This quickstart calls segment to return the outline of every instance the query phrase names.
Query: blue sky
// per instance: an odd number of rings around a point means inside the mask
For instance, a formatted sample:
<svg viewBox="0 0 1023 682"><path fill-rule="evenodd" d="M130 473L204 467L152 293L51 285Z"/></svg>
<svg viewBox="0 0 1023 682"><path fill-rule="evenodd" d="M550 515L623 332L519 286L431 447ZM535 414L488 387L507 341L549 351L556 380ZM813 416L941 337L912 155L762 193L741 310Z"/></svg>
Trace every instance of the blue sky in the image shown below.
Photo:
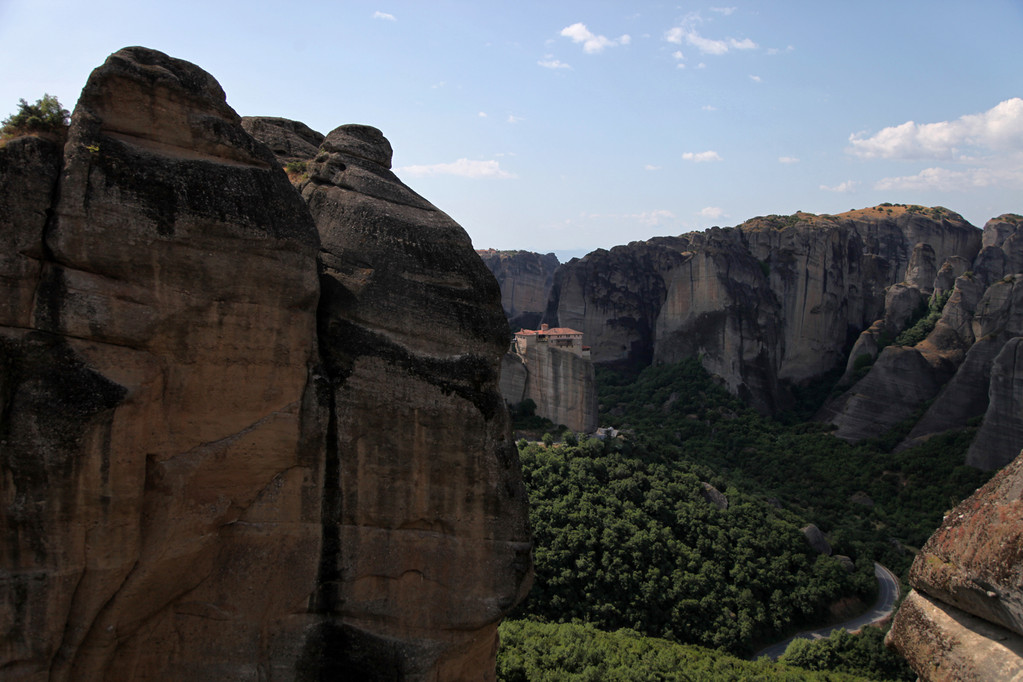
<svg viewBox="0 0 1023 682"><path fill-rule="evenodd" d="M284 2L0 0L0 114L13 113L20 97L33 101L48 91L71 108L91 70L123 45L145 45L197 64L216 76L239 114L296 118L324 133L343 123L363 123L379 127L393 144L395 173L464 226L477 248L525 249L566 255L657 236L738 223L760 214L834 213L884 202L947 206L979 226L998 213L1023 211L1023 0L774 0L690 2L531 1Z"/></svg>

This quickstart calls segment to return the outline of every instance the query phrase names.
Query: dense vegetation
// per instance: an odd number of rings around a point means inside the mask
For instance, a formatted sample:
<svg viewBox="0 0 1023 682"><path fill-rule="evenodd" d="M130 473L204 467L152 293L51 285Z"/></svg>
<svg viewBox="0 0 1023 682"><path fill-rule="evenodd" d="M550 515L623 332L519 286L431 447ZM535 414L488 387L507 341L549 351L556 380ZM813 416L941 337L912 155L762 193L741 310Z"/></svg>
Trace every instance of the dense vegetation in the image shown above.
<svg viewBox="0 0 1023 682"><path fill-rule="evenodd" d="M828 604L849 593L871 598L876 588L871 560L862 561L855 572L847 572L837 559L816 554L800 531L800 519L761 500L727 487L727 509L713 503L703 483L709 479L722 488L724 483L705 469L681 460L666 459L642 446L587 438L577 445L528 443L520 451L536 543L536 582L522 613L548 621L582 620L607 630L629 628L654 636L751 654L753 646L787 630L825 616Z"/></svg>
<svg viewBox="0 0 1023 682"><path fill-rule="evenodd" d="M910 420L872 441L853 445L832 437L827 426L812 422L785 423L758 415L717 385L695 359L672 365L649 367L637 376L602 369L597 375L603 421L626 431L630 441L667 459L704 465L742 492L778 502L797 515L818 525L828 536L837 553L878 560L899 574L907 571L913 553L940 524L943 513L970 494L991 475L962 464L975 428L931 438L925 444L897 453L890 452L912 426Z"/></svg>
<svg viewBox="0 0 1023 682"><path fill-rule="evenodd" d="M46 94L32 105L23 99L19 100L19 110L0 122L0 139L4 139L30 133L55 133L62 134L69 124L70 112L62 107L56 97Z"/></svg>
<svg viewBox="0 0 1023 682"><path fill-rule="evenodd" d="M611 632L624 628L640 634L745 653L809 623L829 619L828 606L842 595L870 599L875 588L871 563L876 560L905 576L914 552L940 523L942 515L990 476L961 464L975 428L931 438L926 444L895 454L890 451L912 427L911 420L870 442L852 445L836 439L825 425L806 421L807 405L818 405L836 376L799 392L804 403L781 419L764 418L730 395L693 360L648 368L638 373L598 369L601 423L621 429L623 438L604 441L568 433L559 444L551 433L540 442L518 442L536 539L536 585L517 616L549 622L580 621ZM878 635L843 635L809 649L798 643L788 660L809 668L856 671L877 679L906 679L882 650ZM816 555L798 529L809 521L824 529L835 552L855 559L855 570L847 573L834 558ZM547 644L527 642L533 630L520 630L518 650L535 648L530 664L565 672L541 651ZM509 677L504 679L584 679L585 665L568 675ZM727 508L706 489L705 482L727 495ZM652 674L637 679L677 679Z"/></svg>
<svg viewBox="0 0 1023 682"><path fill-rule="evenodd" d="M817 640L799 639L793 641L779 659L781 663L809 670L846 672L865 676L872 680L904 680L911 682L918 678L902 657L883 646L884 631L877 627L867 627L855 636L841 629L827 638Z"/></svg>
<svg viewBox="0 0 1023 682"><path fill-rule="evenodd" d="M501 647L497 659L497 677L504 682L604 682L661 680L667 682L702 682L755 680L760 681L853 682L865 679L842 673L810 672L762 660L754 662L745 661L720 652L639 635L631 631L603 632L588 624L547 624L525 621L507 621L500 626Z"/></svg>

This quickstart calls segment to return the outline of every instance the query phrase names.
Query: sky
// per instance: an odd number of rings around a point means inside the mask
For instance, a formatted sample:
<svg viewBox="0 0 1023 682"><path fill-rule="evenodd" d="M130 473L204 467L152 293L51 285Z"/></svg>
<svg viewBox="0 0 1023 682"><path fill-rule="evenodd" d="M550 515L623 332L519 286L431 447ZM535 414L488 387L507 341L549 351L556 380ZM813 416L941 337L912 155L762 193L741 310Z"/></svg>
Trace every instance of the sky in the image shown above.
<svg viewBox="0 0 1023 682"><path fill-rule="evenodd" d="M280 116L302 121L323 134L348 122L379 127L394 148L393 170L403 181L465 227L476 248L523 249L567 257L651 237L737 224L756 216L797 212L836 213L886 202L946 206L978 226L1005 212L1023 211L1023 0L712 0L708 3L582 0L270 1L0 0L0 117L14 112L21 97L33 102L48 92L71 110L91 70L122 46L141 45L196 63L217 78L238 114Z"/></svg>

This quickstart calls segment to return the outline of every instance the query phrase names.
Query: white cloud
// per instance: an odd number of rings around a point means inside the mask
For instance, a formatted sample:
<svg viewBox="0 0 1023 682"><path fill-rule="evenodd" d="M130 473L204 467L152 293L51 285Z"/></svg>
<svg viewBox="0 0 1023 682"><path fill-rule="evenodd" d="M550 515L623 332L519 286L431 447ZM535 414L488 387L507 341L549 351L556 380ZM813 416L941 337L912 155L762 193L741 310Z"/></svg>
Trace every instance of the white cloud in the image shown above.
<svg viewBox="0 0 1023 682"><path fill-rule="evenodd" d="M672 57L677 60L682 60L685 58L684 57L683 53L679 50L672 53Z"/></svg>
<svg viewBox="0 0 1023 682"><path fill-rule="evenodd" d="M912 121L886 128L871 136L860 133L850 134L848 152L861 158L970 160L966 153L994 153L998 155L1015 152L1023 152L1023 98L1013 98L1002 102L985 112L963 116L955 120L924 124L918 124Z"/></svg>
<svg viewBox="0 0 1023 682"><path fill-rule="evenodd" d="M485 178L510 179L518 176L501 169L497 160L471 160L463 158L450 163L443 163L427 165L414 165L397 168L395 172L417 177L426 176L449 175L470 178Z"/></svg>
<svg viewBox="0 0 1023 682"><path fill-rule="evenodd" d="M513 114L509 114L506 120L507 123L511 124L515 124L524 120L526 120L522 117L516 116Z"/></svg>
<svg viewBox="0 0 1023 682"><path fill-rule="evenodd" d="M703 105L705 106L701 106L702 110L711 112L716 111L717 111L717 107L716 107L712 105Z"/></svg>
<svg viewBox="0 0 1023 682"><path fill-rule="evenodd" d="M701 36L694 31L690 31L685 34L686 42L696 48L702 53L706 54L719 55L727 53L729 49L728 43L723 40L717 40L705 38Z"/></svg>
<svg viewBox="0 0 1023 682"><path fill-rule="evenodd" d="M682 157L684 160L691 161L698 163L717 161L722 161L722 157L715 151L709 150L707 151L695 153L691 152L687 152L683 153Z"/></svg>
<svg viewBox="0 0 1023 682"><path fill-rule="evenodd" d="M660 170L663 168L660 166L648 164L644 166L644 169L648 171L655 171Z"/></svg>
<svg viewBox="0 0 1023 682"><path fill-rule="evenodd" d="M683 40L704 54L722 55L732 50L750 50L759 48L757 43L748 38L741 40L730 38L721 40L706 38L702 36L693 29L682 27L675 27L667 32L665 38L669 43L682 44Z"/></svg>
<svg viewBox="0 0 1023 682"><path fill-rule="evenodd" d="M371 18L389 21L396 21L396 17L391 14L378 11L375 11Z"/></svg>
<svg viewBox="0 0 1023 682"><path fill-rule="evenodd" d="M927 168L915 175L885 178L875 183L875 190L931 190L945 192L951 192L993 186L1023 186L1023 171L1018 167L1000 169L994 168L972 168L961 170L953 170L937 167Z"/></svg>
<svg viewBox="0 0 1023 682"><path fill-rule="evenodd" d="M751 75L749 76L751 80L758 83L762 82L762 78L756 75Z"/></svg>
<svg viewBox="0 0 1023 682"><path fill-rule="evenodd" d="M778 162L784 164L794 164L799 162L799 159L795 157L786 156L782 156L778 158Z"/></svg>
<svg viewBox="0 0 1023 682"><path fill-rule="evenodd" d="M478 113L478 117L485 118L487 117L487 113L482 111L481 111L479 112Z"/></svg>
<svg viewBox="0 0 1023 682"><path fill-rule="evenodd" d="M552 55L547 55L536 63L542 67L550 69L572 69L570 65L552 57Z"/></svg>
<svg viewBox="0 0 1023 682"><path fill-rule="evenodd" d="M714 219L718 219L726 215L721 207L708 206L700 210L697 214L702 217Z"/></svg>
<svg viewBox="0 0 1023 682"><path fill-rule="evenodd" d="M648 226L655 226L659 225L664 221L674 220L675 216L671 211L665 210L652 210L629 216Z"/></svg>
<svg viewBox="0 0 1023 682"><path fill-rule="evenodd" d="M578 22L563 29L560 33L561 36L569 38L575 43L582 43L584 52L591 54L599 53L606 48L630 44L631 38L627 33L616 39L610 39L605 36L592 33L583 23Z"/></svg>
<svg viewBox="0 0 1023 682"><path fill-rule="evenodd" d="M712 7L711 11L719 13L725 16L728 16L735 12L738 9L735 7Z"/></svg>
<svg viewBox="0 0 1023 682"><path fill-rule="evenodd" d="M823 190L841 193L847 193L852 192L859 183L855 181L850 180L833 186L820 185L820 189Z"/></svg>

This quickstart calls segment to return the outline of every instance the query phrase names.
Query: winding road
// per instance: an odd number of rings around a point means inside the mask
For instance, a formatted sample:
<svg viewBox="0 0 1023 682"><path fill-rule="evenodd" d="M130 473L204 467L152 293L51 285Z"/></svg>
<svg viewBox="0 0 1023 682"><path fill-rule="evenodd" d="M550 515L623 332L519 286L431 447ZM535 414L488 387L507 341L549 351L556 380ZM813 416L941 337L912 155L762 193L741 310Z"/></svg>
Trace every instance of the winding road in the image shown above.
<svg viewBox="0 0 1023 682"><path fill-rule="evenodd" d="M854 632L865 626L881 621L888 617L892 612L900 594L899 582L893 573L875 561L874 570L879 586L879 593L878 600L871 609L855 618L823 628L798 633L792 637L763 649L755 654L751 660L766 656L776 660L785 650L791 641L797 638L814 639L826 638L835 630L844 629L850 632Z"/></svg>

